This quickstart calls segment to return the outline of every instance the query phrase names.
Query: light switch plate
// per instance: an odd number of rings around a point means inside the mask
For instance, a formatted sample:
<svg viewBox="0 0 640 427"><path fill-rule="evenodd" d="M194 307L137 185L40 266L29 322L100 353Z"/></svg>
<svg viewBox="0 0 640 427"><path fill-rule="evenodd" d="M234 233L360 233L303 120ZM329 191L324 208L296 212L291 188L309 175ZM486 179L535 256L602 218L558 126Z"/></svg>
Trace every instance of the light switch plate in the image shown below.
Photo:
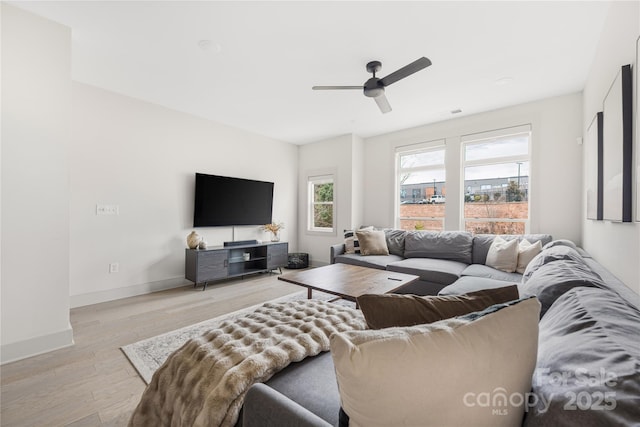
<svg viewBox="0 0 640 427"><path fill-rule="evenodd" d="M98 205L100 204L96 205L96 215L119 215L119 206L117 205Z"/></svg>

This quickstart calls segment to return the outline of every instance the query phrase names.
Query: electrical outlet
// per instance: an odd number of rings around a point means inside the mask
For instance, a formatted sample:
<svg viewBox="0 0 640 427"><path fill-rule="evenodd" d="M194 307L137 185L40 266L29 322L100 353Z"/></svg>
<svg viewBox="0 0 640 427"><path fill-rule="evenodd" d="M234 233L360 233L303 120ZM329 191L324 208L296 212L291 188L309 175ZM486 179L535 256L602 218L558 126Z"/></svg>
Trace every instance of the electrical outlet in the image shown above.
<svg viewBox="0 0 640 427"><path fill-rule="evenodd" d="M109 273L118 273L119 271L119 263L110 263L109 266Z"/></svg>
<svg viewBox="0 0 640 427"><path fill-rule="evenodd" d="M119 215L119 206L117 205L96 205L96 215Z"/></svg>

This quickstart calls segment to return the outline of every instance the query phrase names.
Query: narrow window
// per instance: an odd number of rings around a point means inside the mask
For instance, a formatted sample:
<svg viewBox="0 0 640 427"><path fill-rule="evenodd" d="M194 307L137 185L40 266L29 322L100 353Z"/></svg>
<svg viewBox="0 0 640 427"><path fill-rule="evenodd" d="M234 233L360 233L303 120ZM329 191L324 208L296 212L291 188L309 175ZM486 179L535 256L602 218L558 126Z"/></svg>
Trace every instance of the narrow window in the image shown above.
<svg viewBox="0 0 640 427"><path fill-rule="evenodd" d="M321 176L309 176L308 181L309 212L308 231L319 232L333 233L335 229L334 180L333 175L325 175Z"/></svg>

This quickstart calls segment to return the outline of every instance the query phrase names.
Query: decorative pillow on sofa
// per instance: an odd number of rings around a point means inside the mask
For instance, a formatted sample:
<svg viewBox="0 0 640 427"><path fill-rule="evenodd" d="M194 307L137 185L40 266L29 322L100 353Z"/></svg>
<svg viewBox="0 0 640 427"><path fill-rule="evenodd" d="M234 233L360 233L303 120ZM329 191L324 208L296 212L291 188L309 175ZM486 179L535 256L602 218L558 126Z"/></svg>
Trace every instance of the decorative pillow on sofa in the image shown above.
<svg viewBox="0 0 640 427"><path fill-rule="evenodd" d="M486 256L491 245L496 235L494 234L475 234L473 237L472 260L472 264L486 264ZM543 246L552 241L552 236L549 234L535 234L513 235L501 235L499 236L505 240L511 240L515 239L519 241L525 239L530 242L533 243L540 241Z"/></svg>
<svg viewBox="0 0 640 427"><path fill-rule="evenodd" d="M524 239L518 244L518 259L516 271L517 273L524 274L525 270L528 265L542 250L542 245L541 240L531 244L528 240Z"/></svg>
<svg viewBox="0 0 640 427"><path fill-rule="evenodd" d="M404 257L405 247L405 236L406 232L405 230L391 229L385 229L384 231L386 236L387 246L389 253L395 255L399 256Z"/></svg>
<svg viewBox="0 0 640 427"><path fill-rule="evenodd" d="M360 230L356 231L356 237L359 242L359 247L361 255L389 255L384 231L369 229L367 230Z"/></svg>
<svg viewBox="0 0 640 427"><path fill-rule="evenodd" d="M425 296L390 294L369 294L358 297L357 301L370 329L379 329L391 327L410 326L430 323L462 315L476 311L481 311L492 305L519 299L518 287L513 285L495 289L482 290L461 295L437 296Z"/></svg>
<svg viewBox="0 0 640 427"><path fill-rule="evenodd" d="M523 298L532 296L536 296L539 300L541 304L541 319L557 299L570 290L576 287L594 287L606 289L607 287L598 274L594 272L582 261L578 261L570 259L552 261L545 264L540 267L532 274L527 282L520 285L520 293Z"/></svg>
<svg viewBox="0 0 640 427"><path fill-rule="evenodd" d="M485 264L496 269L510 273L515 272L518 264L518 240L503 240L500 236L496 236L492 244L491 245L487 255Z"/></svg>
<svg viewBox="0 0 640 427"><path fill-rule="evenodd" d="M350 419L349 426L386 427L400 424L410 426L441 426L445 425L474 426L512 426L521 424L524 411L525 394L531 390L532 375L536 362L538 336L539 302L533 298L490 307L482 312L425 325L377 330L352 331L333 334L330 339L342 407ZM489 407L486 401L486 395L490 396ZM497 393L508 398L500 399Z"/></svg>
<svg viewBox="0 0 640 427"><path fill-rule="evenodd" d="M360 253L359 242L355 231L351 230L344 230L345 248L345 253L348 254ZM373 230L373 226L367 226L369 227L364 227L359 230Z"/></svg>

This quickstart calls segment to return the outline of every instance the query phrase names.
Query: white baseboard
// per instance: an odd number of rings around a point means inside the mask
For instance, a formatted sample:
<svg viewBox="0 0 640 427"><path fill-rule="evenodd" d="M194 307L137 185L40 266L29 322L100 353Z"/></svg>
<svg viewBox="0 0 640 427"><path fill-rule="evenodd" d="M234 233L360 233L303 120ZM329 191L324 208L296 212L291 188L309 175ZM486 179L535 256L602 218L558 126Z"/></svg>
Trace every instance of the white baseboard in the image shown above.
<svg viewBox="0 0 640 427"><path fill-rule="evenodd" d="M70 346L74 344L73 337L73 331L70 325L67 329L55 333L7 344L3 344L0 348L0 364L8 363L38 355Z"/></svg>
<svg viewBox="0 0 640 427"><path fill-rule="evenodd" d="M70 296L70 307L75 308L135 296L185 286L193 283L182 277L178 277L154 282L145 283L126 287L113 289Z"/></svg>

